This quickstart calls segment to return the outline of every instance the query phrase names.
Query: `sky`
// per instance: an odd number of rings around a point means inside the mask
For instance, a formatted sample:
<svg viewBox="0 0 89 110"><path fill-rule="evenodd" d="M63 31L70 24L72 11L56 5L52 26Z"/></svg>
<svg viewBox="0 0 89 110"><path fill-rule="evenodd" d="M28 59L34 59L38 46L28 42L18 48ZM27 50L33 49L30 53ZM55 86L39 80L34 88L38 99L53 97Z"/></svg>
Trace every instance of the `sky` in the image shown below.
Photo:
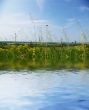
<svg viewBox="0 0 89 110"><path fill-rule="evenodd" d="M14 41L15 39L15 32L16 34L16 40L19 41L51 41L55 42L55 41L59 42L64 41L64 42L85 41L89 41L89 18L89 0L0 0L0 40L2 41L6 40L10 41ZM86 35L84 38L83 35Z"/></svg>

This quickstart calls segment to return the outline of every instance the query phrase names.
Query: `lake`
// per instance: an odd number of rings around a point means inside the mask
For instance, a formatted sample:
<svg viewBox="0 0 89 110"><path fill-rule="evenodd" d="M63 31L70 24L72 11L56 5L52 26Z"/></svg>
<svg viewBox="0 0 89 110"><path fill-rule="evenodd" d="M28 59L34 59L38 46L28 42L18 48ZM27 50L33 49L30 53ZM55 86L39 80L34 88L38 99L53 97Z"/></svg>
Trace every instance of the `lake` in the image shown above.
<svg viewBox="0 0 89 110"><path fill-rule="evenodd" d="M0 71L0 110L89 110L89 71L88 69L84 70L72 69L66 69L62 70L43 70L21 71Z"/></svg>

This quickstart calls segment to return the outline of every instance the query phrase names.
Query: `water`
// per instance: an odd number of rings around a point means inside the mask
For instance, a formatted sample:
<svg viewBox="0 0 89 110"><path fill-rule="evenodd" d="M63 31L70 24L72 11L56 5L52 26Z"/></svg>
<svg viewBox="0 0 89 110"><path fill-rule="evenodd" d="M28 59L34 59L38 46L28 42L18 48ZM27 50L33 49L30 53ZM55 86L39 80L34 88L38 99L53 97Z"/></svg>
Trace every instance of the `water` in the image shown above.
<svg viewBox="0 0 89 110"><path fill-rule="evenodd" d="M89 70L62 70L50 71L40 70L38 71L0 71L0 110L89 110Z"/></svg>

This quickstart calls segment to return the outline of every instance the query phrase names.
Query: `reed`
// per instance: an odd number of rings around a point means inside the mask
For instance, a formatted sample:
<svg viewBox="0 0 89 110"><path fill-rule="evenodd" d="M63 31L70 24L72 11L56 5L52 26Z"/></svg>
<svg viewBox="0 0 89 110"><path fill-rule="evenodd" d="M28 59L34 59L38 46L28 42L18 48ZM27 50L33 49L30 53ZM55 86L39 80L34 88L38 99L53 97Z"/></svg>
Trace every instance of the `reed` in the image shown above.
<svg viewBox="0 0 89 110"><path fill-rule="evenodd" d="M47 67L54 65L54 66L58 64L58 65L62 66L63 65L75 64L78 65L76 64L83 62L81 63L87 64L87 63L89 59L89 44L79 45L71 45L67 46L63 45L57 46L34 46L32 47L28 45L30 44L25 44L17 45L15 44L11 45L7 44L9 45L0 45L0 63L5 62L5 61L9 63L13 62L14 64L18 63L25 64L25 66L29 64L31 67L31 65L39 67L39 66L43 65L43 67L45 66L49 66Z"/></svg>

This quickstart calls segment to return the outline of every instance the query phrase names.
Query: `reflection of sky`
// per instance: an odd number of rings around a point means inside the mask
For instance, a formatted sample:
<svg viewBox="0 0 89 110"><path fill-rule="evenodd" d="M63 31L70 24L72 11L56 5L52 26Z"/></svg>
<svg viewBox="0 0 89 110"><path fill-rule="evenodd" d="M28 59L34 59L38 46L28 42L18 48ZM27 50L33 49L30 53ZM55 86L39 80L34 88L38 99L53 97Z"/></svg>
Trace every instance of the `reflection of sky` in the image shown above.
<svg viewBox="0 0 89 110"><path fill-rule="evenodd" d="M87 89L89 86L89 76L88 71L71 71L62 70L58 71L47 71L21 72L11 72L1 71L0 74L0 109L3 110L30 110L28 109L35 110L41 110L42 107L42 110L55 110L56 107L56 110L62 109L63 110L68 110L72 108L84 109L82 107L84 106L88 108L89 108L89 104L88 106L89 100L89 90ZM80 104L81 106L81 107L79 106ZM83 100L83 104L82 102ZM69 105L71 106L68 106ZM71 108L68 108L69 107Z"/></svg>
<svg viewBox="0 0 89 110"><path fill-rule="evenodd" d="M76 24L77 19L81 24L83 28L83 30L87 35L88 37L89 33L89 20L88 22L89 16L89 1L87 0L0 0L0 34L1 40L13 40L14 38L14 33L17 32L18 36L17 40L38 40L39 34L40 32L39 25L43 26L43 37L45 40L45 31L44 31L46 27L44 26L47 24L49 24L50 32L52 36L55 40L55 36L57 40L60 41L61 37L63 37L64 36L62 32L61 33L61 28L65 27L65 30L70 40L74 41L75 40L80 40L80 35L81 31ZM34 32L35 30L36 35L34 38ZM34 24L36 29L34 30Z"/></svg>

